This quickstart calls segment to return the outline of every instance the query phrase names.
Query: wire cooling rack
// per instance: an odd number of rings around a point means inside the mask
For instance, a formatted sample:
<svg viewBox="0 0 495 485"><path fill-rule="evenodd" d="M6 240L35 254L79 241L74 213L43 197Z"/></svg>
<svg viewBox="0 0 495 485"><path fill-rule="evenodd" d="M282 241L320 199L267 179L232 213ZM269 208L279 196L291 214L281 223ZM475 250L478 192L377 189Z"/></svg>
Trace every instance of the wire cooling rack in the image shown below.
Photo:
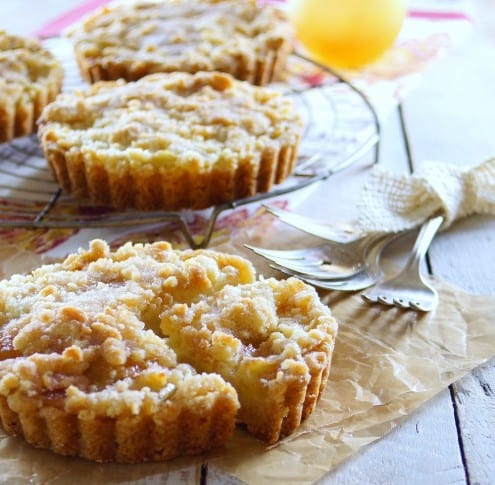
<svg viewBox="0 0 495 485"><path fill-rule="evenodd" d="M372 149L374 162L378 162L380 130L377 114L366 98L360 91L333 72L300 55L294 55L289 62L289 75L287 81L277 86L285 95L293 98L305 121L305 127L295 171L284 183L276 186L269 192L229 202L209 209L206 215L208 221L204 234L200 237L193 235L188 225L192 210L170 212L158 211L144 212L133 210L119 211L106 207L96 207L87 201L77 200L63 193L52 177L37 139L36 135L17 139L10 143L0 145L0 228L85 228L127 226L161 223L172 221L177 223L191 249L208 246L218 217L222 212L295 192L325 179L355 162ZM45 40L45 45L63 63L65 74L64 91L71 91L84 86L73 57L71 45L61 37Z"/></svg>

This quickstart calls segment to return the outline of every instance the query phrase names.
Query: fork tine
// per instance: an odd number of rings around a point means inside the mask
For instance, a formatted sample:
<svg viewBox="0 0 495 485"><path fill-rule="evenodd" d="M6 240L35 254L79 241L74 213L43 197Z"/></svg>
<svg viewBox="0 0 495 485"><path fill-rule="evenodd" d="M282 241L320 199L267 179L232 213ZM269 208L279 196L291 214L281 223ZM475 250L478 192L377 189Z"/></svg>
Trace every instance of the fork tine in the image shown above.
<svg viewBox="0 0 495 485"><path fill-rule="evenodd" d="M370 235L367 240L363 238L353 243L337 243L329 242L323 245L296 250L274 250L262 248L247 244L245 246L260 256L277 265L285 268L300 275L303 274L315 279L331 280L351 276L359 272L362 268L364 264L365 248L375 240Z"/></svg>
<svg viewBox="0 0 495 485"><path fill-rule="evenodd" d="M408 307L409 307L417 311L431 311L425 305L420 303L421 302L416 302L410 301L408 305Z"/></svg>
<svg viewBox="0 0 495 485"><path fill-rule="evenodd" d="M330 241L345 243L359 239L364 235L351 229L342 229L317 223L306 217L266 205L262 205L266 210L283 222L307 233L321 238Z"/></svg>
<svg viewBox="0 0 495 485"><path fill-rule="evenodd" d="M335 277L349 277L359 272L362 268L360 265L354 268L340 267L336 265L305 264L289 263L285 261L281 261L271 260L280 267L283 267L291 271L316 279L332 279Z"/></svg>
<svg viewBox="0 0 495 485"><path fill-rule="evenodd" d="M366 253L365 262L362 269L351 276L344 277L326 278L323 280L312 279L312 275L304 274L300 274L290 270L285 267L280 267L275 265L271 265L272 268L279 270L289 275L296 276L310 284L317 287L330 290L349 291L355 291L362 290L371 286L384 275L379 265L379 260L382 252L391 241L399 236L396 235L388 235L374 241L368 248Z"/></svg>
<svg viewBox="0 0 495 485"><path fill-rule="evenodd" d="M283 250L276 250L260 248L249 244L244 244L245 247L251 250L257 254L270 260L273 258L289 260L299 260L303 258L306 253L307 255L307 249Z"/></svg>
<svg viewBox="0 0 495 485"><path fill-rule="evenodd" d="M393 299L386 295L378 295L377 298L377 302L390 306L394 304L394 303Z"/></svg>
<svg viewBox="0 0 495 485"><path fill-rule="evenodd" d="M406 309L410 307L410 302L404 299L405 298L397 297L399 298L394 298L393 301L394 305L395 305L401 308Z"/></svg>
<svg viewBox="0 0 495 485"><path fill-rule="evenodd" d="M433 300L429 302L423 301L410 301L409 304L410 307L418 311L427 312L431 311L434 309L438 302L438 294L435 289L434 292L434 296Z"/></svg>
<svg viewBox="0 0 495 485"><path fill-rule="evenodd" d="M320 281L336 281L349 278L357 274L362 271L361 265L353 269L345 268L340 268L337 266L328 265L328 269L326 271L324 266L318 265L290 264L286 262L281 263L276 261L272 262L276 264L269 265L273 268L288 274L294 275L301 278L306 278Z"/></svg>
<svg viewBox="0 0 495 485"><path fill-rule="evenodd" d="M353 274L340 274L330 275L322 279L315 278L313 274L309 275L306 273L288 269L287 267L274 264L271 264L270 267L290 276L294 276L315 286L326 289L337 289L342 286L348 284L353 277L360 273L360 270ZM356 289L362 289L365 287L361 286Z"/></svg>
<svg viewBox="0 0 495 485"><path fill-rule="evenodd" d="M269 265L274 269L276 269L286 274L297 277L310 284L316 287L328 290L336 290L350 292L362 290L372 285L375 281L371 279L355 279L360 273L351 277L346 277L323 280L312 279L306 275L293 272L282 267L278 267L275 265Z"/></svg>
<svg viewBox="0 0 495 485"><path fill-rule="evenodd" d="M420 267L426 253L434 237L445 220L441 215L430 219L424 223L419 231L411 253L403 269L394 276L383 280L372 289L362 294L362 297L367 301L373 303L382 303L388 305L395 305L401 308L408 308L413 310L426 312L431 311L435 308L438 302L438 292L423 278Z"/></svg>

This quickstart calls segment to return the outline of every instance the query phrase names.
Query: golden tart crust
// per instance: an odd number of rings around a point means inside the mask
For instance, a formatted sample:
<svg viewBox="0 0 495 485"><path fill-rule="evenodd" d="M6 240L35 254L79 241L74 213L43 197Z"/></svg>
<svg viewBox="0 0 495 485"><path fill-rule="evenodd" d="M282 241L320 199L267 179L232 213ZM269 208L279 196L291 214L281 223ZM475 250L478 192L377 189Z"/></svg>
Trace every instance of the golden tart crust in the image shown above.
<svg viewBox="0 0 495 485"><path fill-rule="evenodd" d="M76 56L82 75L90 82L119 79L134 80L154 72L171 72L178 71L194 73L200 71L220 71L229 73L239 79L262 85L280 77L292 48L292 32L285 14L273 6L258 7L255 0L170 0L166 1L138 1L131 4L105 7L87 17L69 33L74 43Z"/></svg>
<svg viewBox="0 0 495 485"><path fill-rule="evenodd" d="M43 108L54 99L61 89L63 77L63 71L60 64L49 51L45 50L37 41L9 34L0 30L0 142L7 142L17 137L28 135L34 132L36 128L36 122Z"/></svg>
<svg viewBox="0 0 495 485"><path fill-rule="evenodd" d="M174 251L168 243L127 244L112 252L104 241L94 240L88 249L69 256L61 263L42 266L29 275L16 275L0 283L0 420L7 433L24 438L29 443L63 455L78 456L97 461L137 462L168 459L221 446L230 438L237 418L255 435L271 443L293 431L312 410L326 383L337 326L328 308L320 302L314 289L294 278L285 281L257 280L250 262L242 258L206 250Z"/></svg>
<svg viewBox="0 0 495 485"><path fill-rule="evenodd" d="M282 182L294 169L302 127L302 122L291 100L276 91L239 81L224 73L169 74L159 73L147 76L135 82L111 81L96 83L86 91L61 95L45 109L40 120L39 136L47 159L58 182L65 191L77 197L88 198L95 204L108 205L121 209L131 207L146 210L202 209L270 190L273 184Z"/></svg>

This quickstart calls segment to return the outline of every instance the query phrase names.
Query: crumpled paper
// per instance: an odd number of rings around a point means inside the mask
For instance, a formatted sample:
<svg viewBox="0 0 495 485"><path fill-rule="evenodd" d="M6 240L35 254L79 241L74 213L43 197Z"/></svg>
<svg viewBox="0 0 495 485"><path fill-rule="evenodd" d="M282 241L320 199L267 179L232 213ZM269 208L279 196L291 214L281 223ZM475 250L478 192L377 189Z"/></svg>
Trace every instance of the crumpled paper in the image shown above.
<svg viewBox="0 0 495 485"><path fill-rule="evenodd" d="M209 461L210 465L217 466L248 483L267 484L275 482L313 483L344 460L390 431L422 404L470 370L495 354L495 328L488 317L495 309L493 298L472 296L436 280L435 285L440 293L440 304L435 314L419 314L414 312L365 304L359 296L334 292L323 297L329 304L340 325L330 378L325 393L314 413L295 434L270 449L266 449L242 436L238 436L226 452Z"/></svg>
<svg viewBox="0 0 495 485"><path fill-rule="evenodd" d="M321 299L331 307L340 325L329 380L325 392L313 413L293 435L272 446L268 446L239 428L226 448L204 456L187 457L169 462L136 465L98 464L75 458L62 457L47 451L34 449L20 439L9 437L0 432L0 474L7 483L48 483L52 484L121 483L145 484L162 483L199 483L202 467L206 464L210 473L217 477L231 476L248 483L257 485L293 482L304 484L312 483L369 444L385 435L426 401L471 370L495 355L495 327L491 318L495 312L495 299L491 296L474 296L434 279L433 284L440 292L440 302L435 312L425 314L365 303L358 294L339 292L321 292ZM261 232L253 226L252 233L247 232L235 243L225 243L217 249L252 256L241 244L246 236L253 245L269 238L271 244L289 244L287 234L264 227ZM268 277L276 274L259 258L251 257L260 273ZM298 244L308 243L310 236L303 235L298 238Z"/></svg>
<svg viewBox="0 0 495 485"><path fill-rule="evenodd" d="M434 215L441 214L445 216L444 229L458 219L474 214L495 214L495 157L468 169L443 162L433 161L425 162L412 174L401 174L393 173L378 165L373 168L364 186L359 208L358 225L365 232L398 232L418 226Z"/></svg>

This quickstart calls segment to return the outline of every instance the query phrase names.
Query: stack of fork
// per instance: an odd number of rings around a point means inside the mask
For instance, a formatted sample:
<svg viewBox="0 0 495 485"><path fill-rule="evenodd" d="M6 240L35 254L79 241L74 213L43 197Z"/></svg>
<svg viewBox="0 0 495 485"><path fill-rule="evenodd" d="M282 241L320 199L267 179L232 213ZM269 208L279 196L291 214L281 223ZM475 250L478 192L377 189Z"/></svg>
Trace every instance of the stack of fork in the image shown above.
<svg viewBox="0 0 495 485"><path fill-rule="evenodd" d="M433 310L438 302L438 292L426 281L421 272L422 262L434 237L444 221L444 216L431 217L421 226L411 253L403 269L391 277L386 277L380 263L382 253L391 242L401 236L402 233L364 234L350 230L317 224L308 218L268 206L264 207L281 221L323 240L322 244L315 247L291 250L275 250L246 245L252 251L271 262L270 266L287 274L295 276L315 286L326 289L345 291L358 291L369 289L361 294L366 301L425 312Z"/></svg>

